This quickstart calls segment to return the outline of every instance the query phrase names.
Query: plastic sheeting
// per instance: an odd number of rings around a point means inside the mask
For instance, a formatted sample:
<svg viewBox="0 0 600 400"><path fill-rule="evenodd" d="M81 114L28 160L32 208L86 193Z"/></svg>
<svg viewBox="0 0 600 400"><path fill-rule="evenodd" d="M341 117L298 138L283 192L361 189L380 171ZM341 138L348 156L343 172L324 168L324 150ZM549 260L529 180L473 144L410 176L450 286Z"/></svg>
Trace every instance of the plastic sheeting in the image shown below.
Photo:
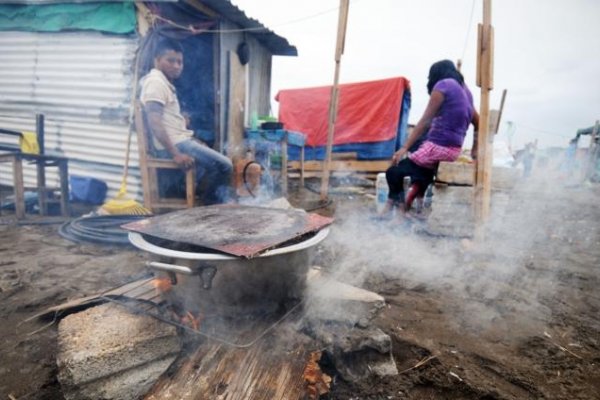
<svg viewBox="0 0 600 400"><path fill-rule="evenodd" d="M125 2L121 3L101 3L67 4L29 5L0 5L0 30L7 31L52 32L79 30L89 30L119 34L129 34L135 32L136 24L135 6L133 2Z"/></svg>
<svg viewBox="0 0 600 400"><path fill-rule="evenodd" d="M398 136L404 92L409 90L409 81L402 77L381 80L339 85L339 103L333 142L334 145L390 141ZM279 120L284 123L285 129L302 132L307 135L307 146L322 146L327 144L328 114L331 91L331 86L311 88L283 90L278 93L276 97L280 104L279 111Z"/></svg>

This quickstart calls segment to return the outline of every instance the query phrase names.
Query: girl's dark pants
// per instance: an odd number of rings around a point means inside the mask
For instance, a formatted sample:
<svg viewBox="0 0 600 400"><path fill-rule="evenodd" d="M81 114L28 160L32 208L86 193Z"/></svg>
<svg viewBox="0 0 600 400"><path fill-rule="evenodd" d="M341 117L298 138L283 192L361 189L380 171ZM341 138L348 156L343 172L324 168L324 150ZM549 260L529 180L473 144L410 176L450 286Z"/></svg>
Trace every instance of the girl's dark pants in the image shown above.
<svg viewBox="0 0 600 400"><path fill-rule="evenodd" d="M411 180L411 183L418 183L423 189L430 185L433 181L435 170L425 168L418 165L408 158L405 158L396 165L389 168L386 172L386 179L388 184L389 190L388 198L396 203L404 203L404 177L409 176Z"/></svg>

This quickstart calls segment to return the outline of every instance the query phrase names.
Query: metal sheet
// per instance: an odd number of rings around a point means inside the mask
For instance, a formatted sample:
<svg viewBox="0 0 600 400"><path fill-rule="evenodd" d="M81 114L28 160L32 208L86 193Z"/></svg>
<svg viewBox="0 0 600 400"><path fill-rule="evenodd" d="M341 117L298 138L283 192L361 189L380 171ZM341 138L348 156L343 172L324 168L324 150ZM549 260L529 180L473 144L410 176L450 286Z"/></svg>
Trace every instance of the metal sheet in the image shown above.
<svg viewBox="0 0 600 400"><path fill-rule="evenodd" d="M71 32L49 33L19 32L0 32L0 52L3 56L0 66L0 127L16 130L35 130L35 113L45 113L45 146L48 153L68 157L70 174L86 175L104 180L109 186L109 196L113 196L120 184L127 139L130 128L129 120L133 75L133 61L138 39L134 36L103 35L97 32ZM132 191L140 194L136 141L133 133L130 169L132 175L129 180ZM13 185L10 165L0 165L0 184ZM27 186L35 186L35 170L25 170L25 182ZM0 144L16 144L16 139L0 134ZM48 179L55 179L51 168Z"/></svg>
<svg viewBox="0 0 600 400"><path fill-rule="evenodd" d="M214 205L183 210L145 219L124 225L123 228L161 239L189 244L219 251L241 257L251 258L261 253L305 234L316 231L332 223L334 219L311 213L309 214L301 210L287 210L235 205Z"/></svg>

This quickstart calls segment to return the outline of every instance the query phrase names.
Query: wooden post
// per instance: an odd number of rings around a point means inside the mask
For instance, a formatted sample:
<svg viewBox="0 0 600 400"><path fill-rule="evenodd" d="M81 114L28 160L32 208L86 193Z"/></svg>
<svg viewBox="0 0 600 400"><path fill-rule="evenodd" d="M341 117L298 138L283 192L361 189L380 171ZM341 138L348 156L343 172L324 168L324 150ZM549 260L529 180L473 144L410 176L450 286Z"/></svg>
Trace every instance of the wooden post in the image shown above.
<svg viewBox="0 0 600 400"><path fill-rule="evenodd" d="M15 213L17 219L21 219L25 218L26 206L25 208L24 187L23 172L22 165L22 161L21 157L17 153L14 157L12 161L13 173L13 180L15 200Z"/></svg>
<svg viewBox="0 0 600 400"><path fill-rule="evenodd" d="M339 93L338 85L341 59L344 49L346 31L349 6L349 0L340 0L337 39L335 57L335 68L334 81L331 92L331 96L329 110L328 132L325 158L323 164L323 168L321 184L321 200L326 200L328 195L329 178L330 172L331 156L335 124L336 119Z"/></svg>
<svg viewBox="0 0 600 400"><path fill-rule="evenodd" d="M40 215L47 215L47 200L46 183L45 164L46 162L43 156L45 153L45 139L44 118L44 114L36 114L36 136L39 148L39 153L42 157L38 158L36 160L37 182L38 203Z"/></svg>
<svg viewBox="0 0 600 400"><path fill-rule="evenodd" d="M478 146L475 181L475 204L476 230L475 235L477 239L483 239L483 225L489 216L491 192L492 146L493 135L489 135L489 91L493 89L493 28L491 24L491 0L483 0L483 23L478 25L477 80L477 84L481 89L480 116L478 138Z"/></svg>
<svg viewBox="0 0 600 400"><path fill-rule="evenodd" d="M289 132L285 131L280 144L281 150L281 192L283 197L287 197L288 191L288 176L287 178L288 170L288 154L287 156L288 148L288 133Z"/></svg>
<svg viewBox="0 0 600 400"><path fill-rule="evenodd" d="M507 91L508 90L504 89L502 95L500 106L499 113L497 117L496 124L496 129L495 133L499 133L498 132L500 128L500 124L501 120L506 97Z"/></svg>
<svg viewBox="0 0 600 400"><path fill-rule="evenodd" d="M60 183L60 189L61 197L60 201L61 209L61 215L64 217L70 217L71 211L70 213L69 192L68 169L68 159L65 158L58 161L58 167Z"/></svg>

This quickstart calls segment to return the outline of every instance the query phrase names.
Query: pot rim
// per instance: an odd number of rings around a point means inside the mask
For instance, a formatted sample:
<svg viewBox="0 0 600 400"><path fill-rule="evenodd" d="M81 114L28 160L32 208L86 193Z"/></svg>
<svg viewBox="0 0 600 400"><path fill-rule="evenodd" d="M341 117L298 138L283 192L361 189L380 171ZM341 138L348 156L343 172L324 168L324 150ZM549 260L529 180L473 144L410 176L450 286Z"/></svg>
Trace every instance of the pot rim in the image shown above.
<svg viewBox="0 0 600 400"><path fill-rule="evenodd" d="M234 256L215 253L203 253L187 252L169 249L158 246L146 241L140 233L136 232L129 232L128 237L129 241L137 248L151 253L157 255L182 259L193 260L216 261L239 260L244 258ZM317 232L317 234L306 240L288 246L276 248L265 252L259 255L255 258L272 256L289 253L305 249L315 245L319 243L327 237L329 233L329 227L326 227Z"/></svg>

